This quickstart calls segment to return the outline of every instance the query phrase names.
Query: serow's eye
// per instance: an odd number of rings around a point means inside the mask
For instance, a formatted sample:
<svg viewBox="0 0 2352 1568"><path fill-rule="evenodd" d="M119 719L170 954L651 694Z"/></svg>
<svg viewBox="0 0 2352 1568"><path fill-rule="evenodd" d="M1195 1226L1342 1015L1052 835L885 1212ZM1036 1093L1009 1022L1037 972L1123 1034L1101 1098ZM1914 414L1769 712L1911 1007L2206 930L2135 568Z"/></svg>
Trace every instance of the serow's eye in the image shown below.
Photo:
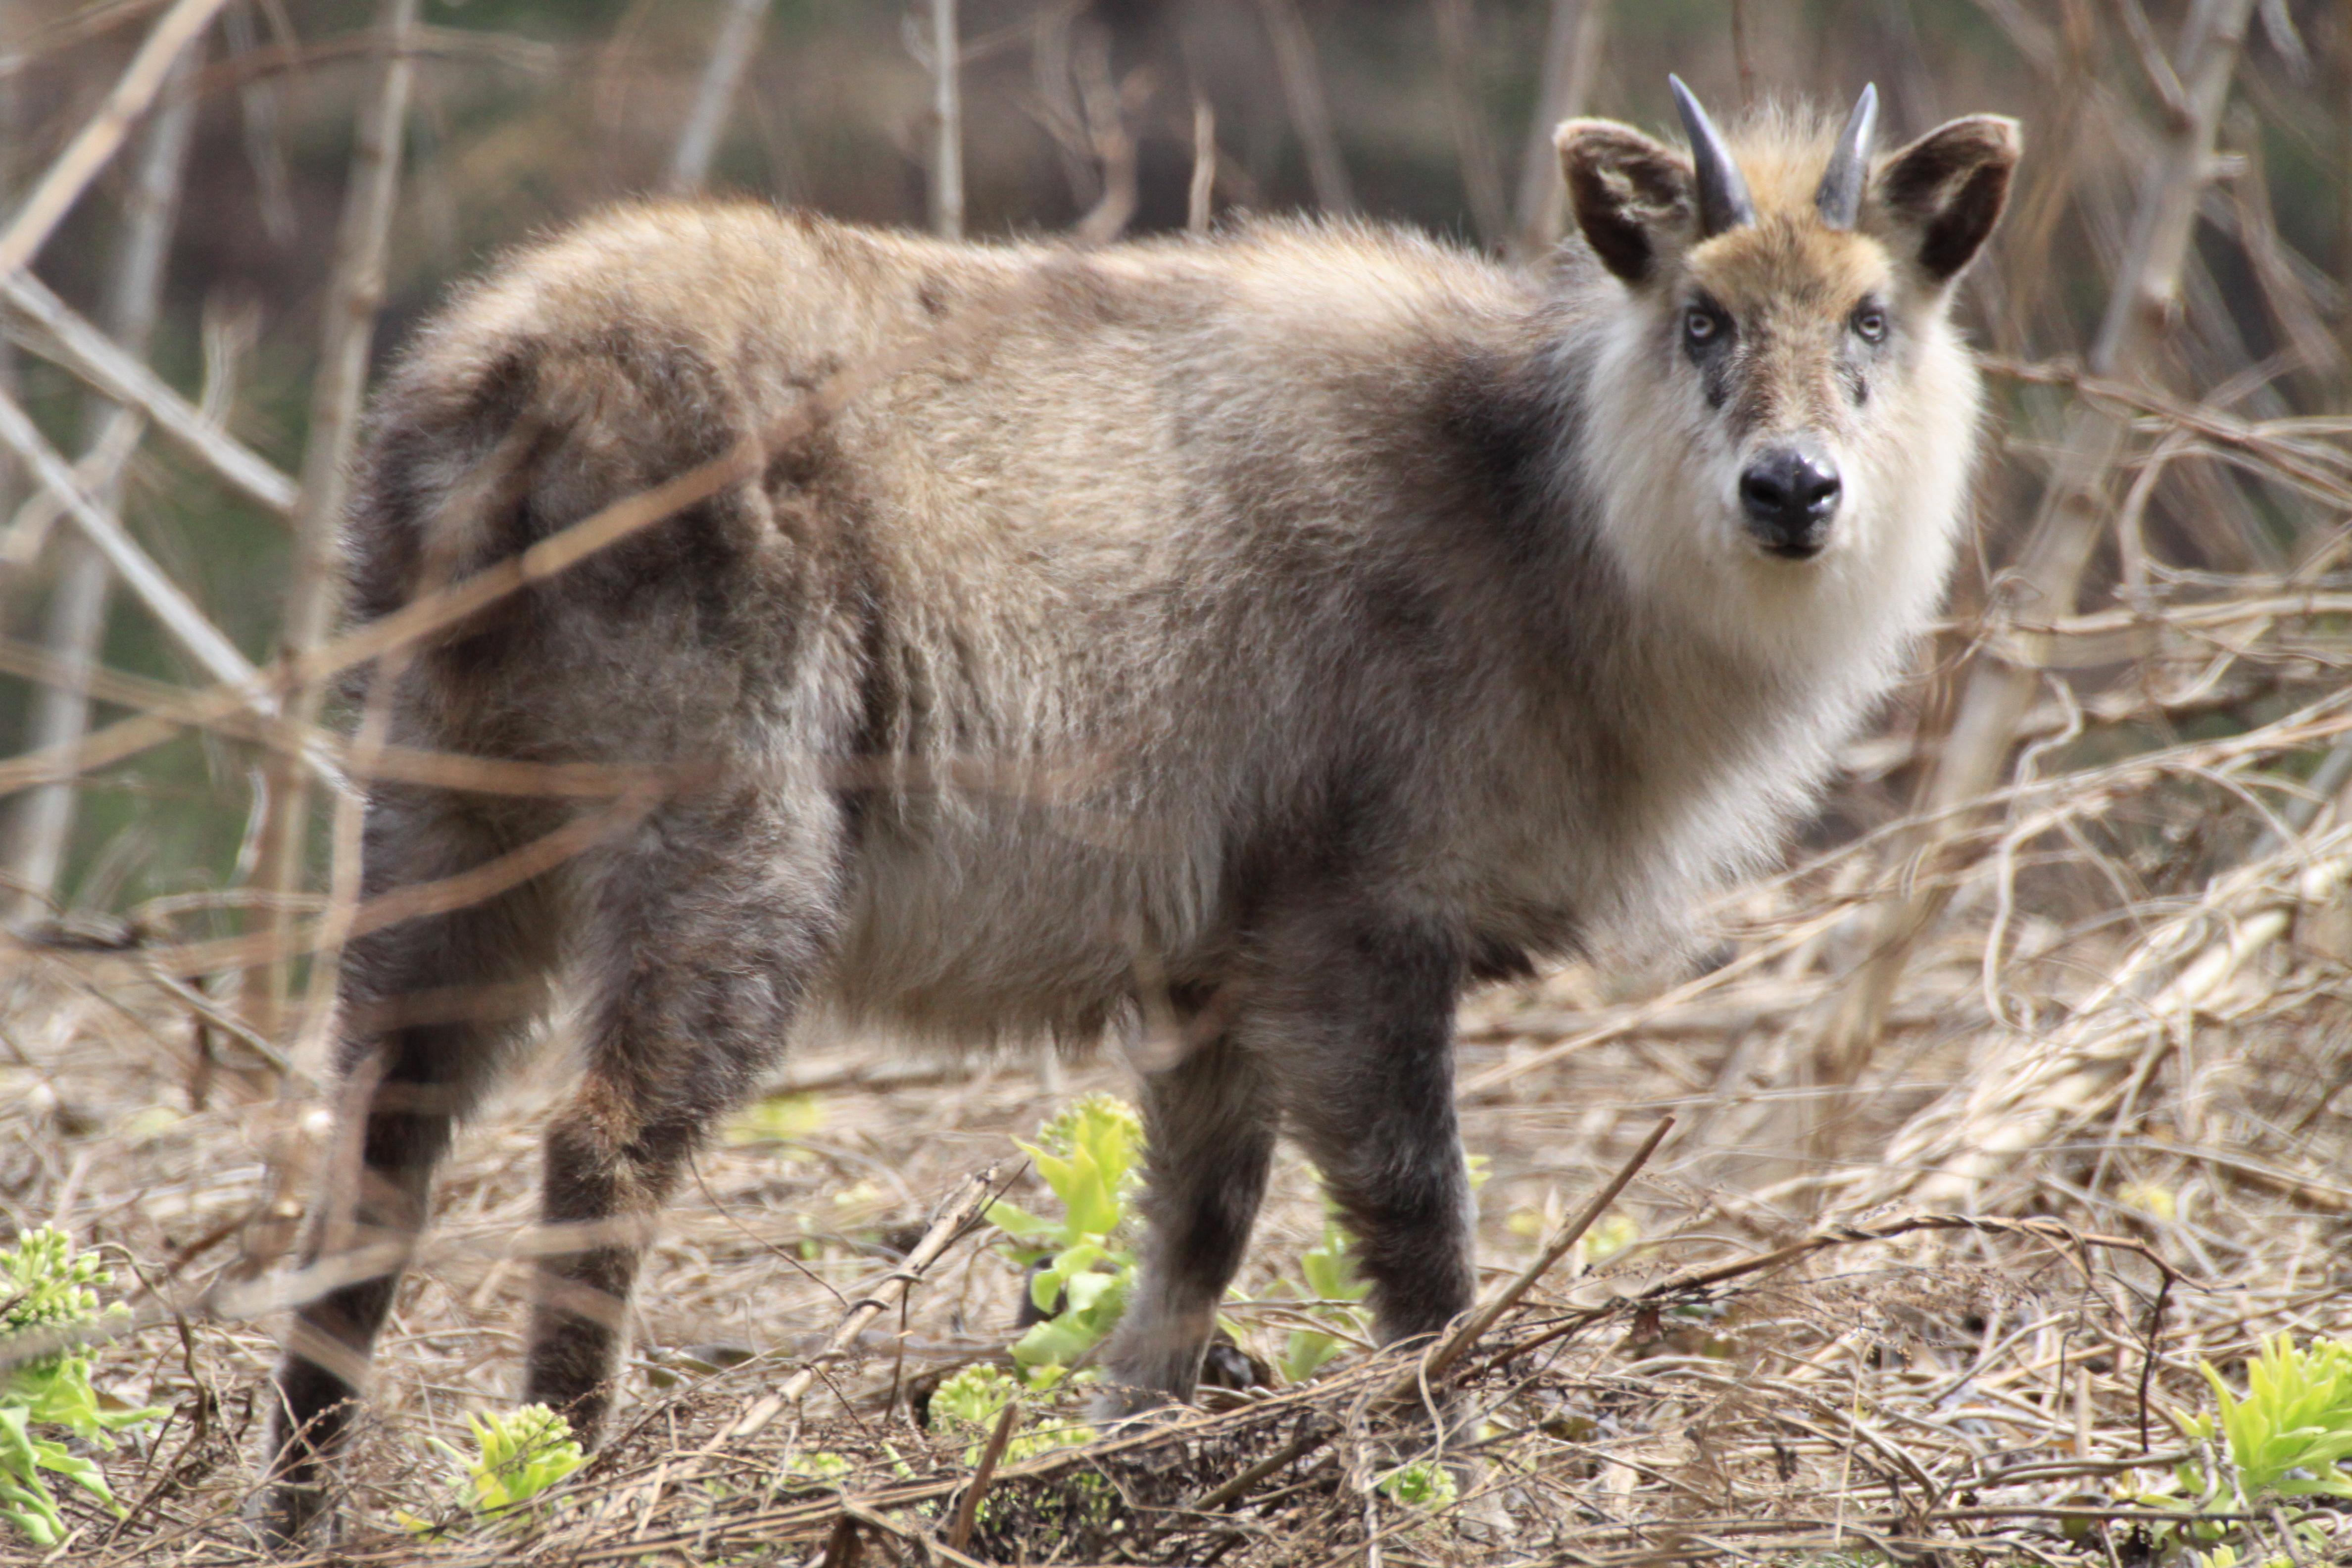
<svg viewBox="0 0 2352 1568"><path fill-rule="evenodd" d="M1686 342L1694 346L1705 345L1713 342L1721 332L1723 324L1714 313L1699 308L1692 308L1685 313L1684 327Z"/></svg>
<svg viewBox="0 0 2352 1568"><path fill-rule="evenodd" d="M1885 341L1888 331L1887 318L1884 310L1876 306L1865 305L1856 310L1852 320L1852 330L1867 342L1877 343Z"/></svg>

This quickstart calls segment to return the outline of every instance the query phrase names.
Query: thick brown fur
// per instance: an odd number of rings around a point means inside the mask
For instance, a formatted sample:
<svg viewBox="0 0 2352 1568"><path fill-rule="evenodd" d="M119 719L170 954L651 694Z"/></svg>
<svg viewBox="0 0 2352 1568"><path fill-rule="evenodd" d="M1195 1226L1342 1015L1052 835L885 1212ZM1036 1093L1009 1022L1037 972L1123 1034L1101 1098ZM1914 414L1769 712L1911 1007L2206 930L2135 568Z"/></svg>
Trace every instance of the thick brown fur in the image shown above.
<svg viewBox="0 0 2352 1568"><path fill-rule="evenodd" d="M1413 235L1360 224L1282 223L1100 250L946 244L741 205L625 206L509 258L424 330L381 395L349 533L355 614L373 618L748 440L765 457L759 475L513 597L417 655L389 678L392 741L474 757L671 766L682 782L646 815L557 869L488 900L369 934L346 957L341 1053L365 1173L355 1205L314 1233L405 1241L423 1222L431 1165L562 968L582 1007L583 1082L547 1142L546 1216L593 1233L543 1265L526 1386L592 1436L604 1410L639 1237L703 1133L820 1014L963 1046L1020 1037L1091 1037L1172 1000L1191 1047L1143 1079L1150 1166L1142 1280L1106 1363L1124 1407L1191 1394L1217 1300L1242 1256L1277 1128L1304 1142L1356 1235L1384 1340L1433 1333L1471 1300L1470 1204L1451 1103L1450 1019L1463 986L1549 953L1669 932L1690 899L1762 861L1902 660L1942 591L1973 438L1976 384L1945 316L1948 282L1999 208L1952 219L1953 192L2006 179L2014 135L1979 120L1975 142L1885 161L1857 233L1825 232L1807 205L1826 142L1774 121L1747 143L1759 223L1698 242L1683 155L1622 126L1563 126L1562 156L1587 247L1525 277ZM304 1309L277 1382L272 1529L291 1535L311 1516L393 1282L354 1284ZM370 800L363 864L370 896L474 868L570 821L562 802L386 784ZM1844 454L1855 491L1819 560L1770 559L1742 535L1727 486L1753 443L1801 428ZM1678 346L1695 289L1738 324L1740 354L1696 367ZM1897 322L1856 402L1848 317L1873 289ZM457 991L502 998L478 1015L402 1022L404 1001ZM888 367L835 399L844 370Z"/></svg>

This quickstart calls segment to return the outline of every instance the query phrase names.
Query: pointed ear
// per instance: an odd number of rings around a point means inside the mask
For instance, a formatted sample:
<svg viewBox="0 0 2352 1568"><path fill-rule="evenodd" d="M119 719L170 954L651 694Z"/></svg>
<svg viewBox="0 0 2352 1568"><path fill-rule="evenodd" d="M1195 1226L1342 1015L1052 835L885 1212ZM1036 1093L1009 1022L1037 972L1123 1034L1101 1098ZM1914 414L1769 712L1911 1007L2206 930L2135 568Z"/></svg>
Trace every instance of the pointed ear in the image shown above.
<svg viewBox="0 0 2352 1568"><path fill-rule="evenodd" d="M1958 275L1974 258L2000 218L2021 146L2018 122L2006 117L1985 115L1950 121L1882 162L1872 182L1871 203L1877 209L1875 227L1901 252L1907 253L1932 282L1940 284Z"/></svg>
<svg viewBox="0 0 2352 1568"><path fill-rule="evenodd" d="M1693 165L1674 150L1620 122L1597 120L1570 120L1560 124L1554 135L1574 219L1599 258L1617 277L1638 287L1657 276L1663 260L1687 245L1695 209Z"/></svg>

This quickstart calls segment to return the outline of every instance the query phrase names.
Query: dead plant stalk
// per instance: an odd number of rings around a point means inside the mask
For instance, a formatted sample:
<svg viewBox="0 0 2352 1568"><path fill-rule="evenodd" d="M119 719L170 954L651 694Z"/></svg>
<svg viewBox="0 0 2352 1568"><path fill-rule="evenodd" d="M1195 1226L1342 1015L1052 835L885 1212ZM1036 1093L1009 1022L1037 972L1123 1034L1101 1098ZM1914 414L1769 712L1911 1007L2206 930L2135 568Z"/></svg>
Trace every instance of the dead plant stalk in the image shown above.
<svg viewBox="0 0 2352 1568"><path fill-rule="evenodd" d="M362 107L329 284L319 369L313 383L299 499L294 518L294 561L279 636L279 658L290 668L323 641L335 616L341 563L338 539L377 310L383 291L385 252L399 184L402 142L414 75L406 42L416 23L422 0L382 0L377 22L384 50L376 91ZM266 805L253 885L282 896L302 882L309 798L301 773L281 755L265 766ZM289 973L286 963L278 961L246 974L245 1012L256 1034L276 1036ZM311 723L324 695L319 688L298 680L283 695L284 712L299 727ZM281 936L291 929L282 910L272 923Z"/></svg>
<svg viewBox="0 0 2352 1568"><path fill-rule="evenodd" d="M174 62L162 108L150 124L125 206L122 237L106 301L110 330L128 353L143 357L156 319L194 117L195 101L189 78L201 56L193 47ZM111 574L103 552L78 532L60 541L58 574L43 634L47 651L69 678L39 687L26 739L29 750L77 745L89 728L89 699L70 677L94 663L105 627ZM60 873L75 818L76 789L61 780L21 798L11 819L6 864L20 890L37 900L48 898ZM91 451L101 459L84 479L94 500L110 511L120 511L122 474L137 441L138 416L129 413L131 439L111 443L110 403L97 395L85 401L84 428L102 431Z"/></svg>
<svg viewBox="0 0 2352 1568"><path fill-rule="evenodd" d="M2094 377L2130 384L2144 378L2172 320L2198 210L2213 169L2213 147L2254 0L2200 0L2186 24L2179 77L2186 85L2188 112L2163 133L2161 157L2151 165L2142 186L2132 237L2087 365ZM2084 571L2106 521L2105 489L2129 433L2129 421L2115 410L2087 404L2075 412L2020 558L2007 574L2013 599L2045 615L2071 613ZM1948 738L1918 797L1930 816L1954 812L1982 796L1996 781L2048 663L2046 644L2004 658L1987 649L1973 664ZM1818 1075L1829 1084L1852 1083L1866 1067L1913 947L1949 895L1932 887L1890 897L1862 916L1864 959L1824 1034L1818 1055ZM1942 835L1929 831L1900 847L1906 859L1930 858L1945 843Z"/></svg>

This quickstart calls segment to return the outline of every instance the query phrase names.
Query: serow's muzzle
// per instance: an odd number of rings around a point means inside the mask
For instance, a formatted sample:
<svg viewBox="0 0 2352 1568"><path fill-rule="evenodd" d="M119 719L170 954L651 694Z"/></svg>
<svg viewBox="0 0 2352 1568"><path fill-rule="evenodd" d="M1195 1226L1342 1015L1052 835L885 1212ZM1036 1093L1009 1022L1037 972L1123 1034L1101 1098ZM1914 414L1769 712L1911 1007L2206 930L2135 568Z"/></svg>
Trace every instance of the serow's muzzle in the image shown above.
<svg viewBox="0 0 2352 1568"><path fill-rule="evenodd" d="M1762 453L1743 471L1738 489L1748 529L1768 553L1801 561L1817 554L1823 546L1842 493L1842 482L1833 458L1816 443L1801 439L1772 447Z"/></svg>

